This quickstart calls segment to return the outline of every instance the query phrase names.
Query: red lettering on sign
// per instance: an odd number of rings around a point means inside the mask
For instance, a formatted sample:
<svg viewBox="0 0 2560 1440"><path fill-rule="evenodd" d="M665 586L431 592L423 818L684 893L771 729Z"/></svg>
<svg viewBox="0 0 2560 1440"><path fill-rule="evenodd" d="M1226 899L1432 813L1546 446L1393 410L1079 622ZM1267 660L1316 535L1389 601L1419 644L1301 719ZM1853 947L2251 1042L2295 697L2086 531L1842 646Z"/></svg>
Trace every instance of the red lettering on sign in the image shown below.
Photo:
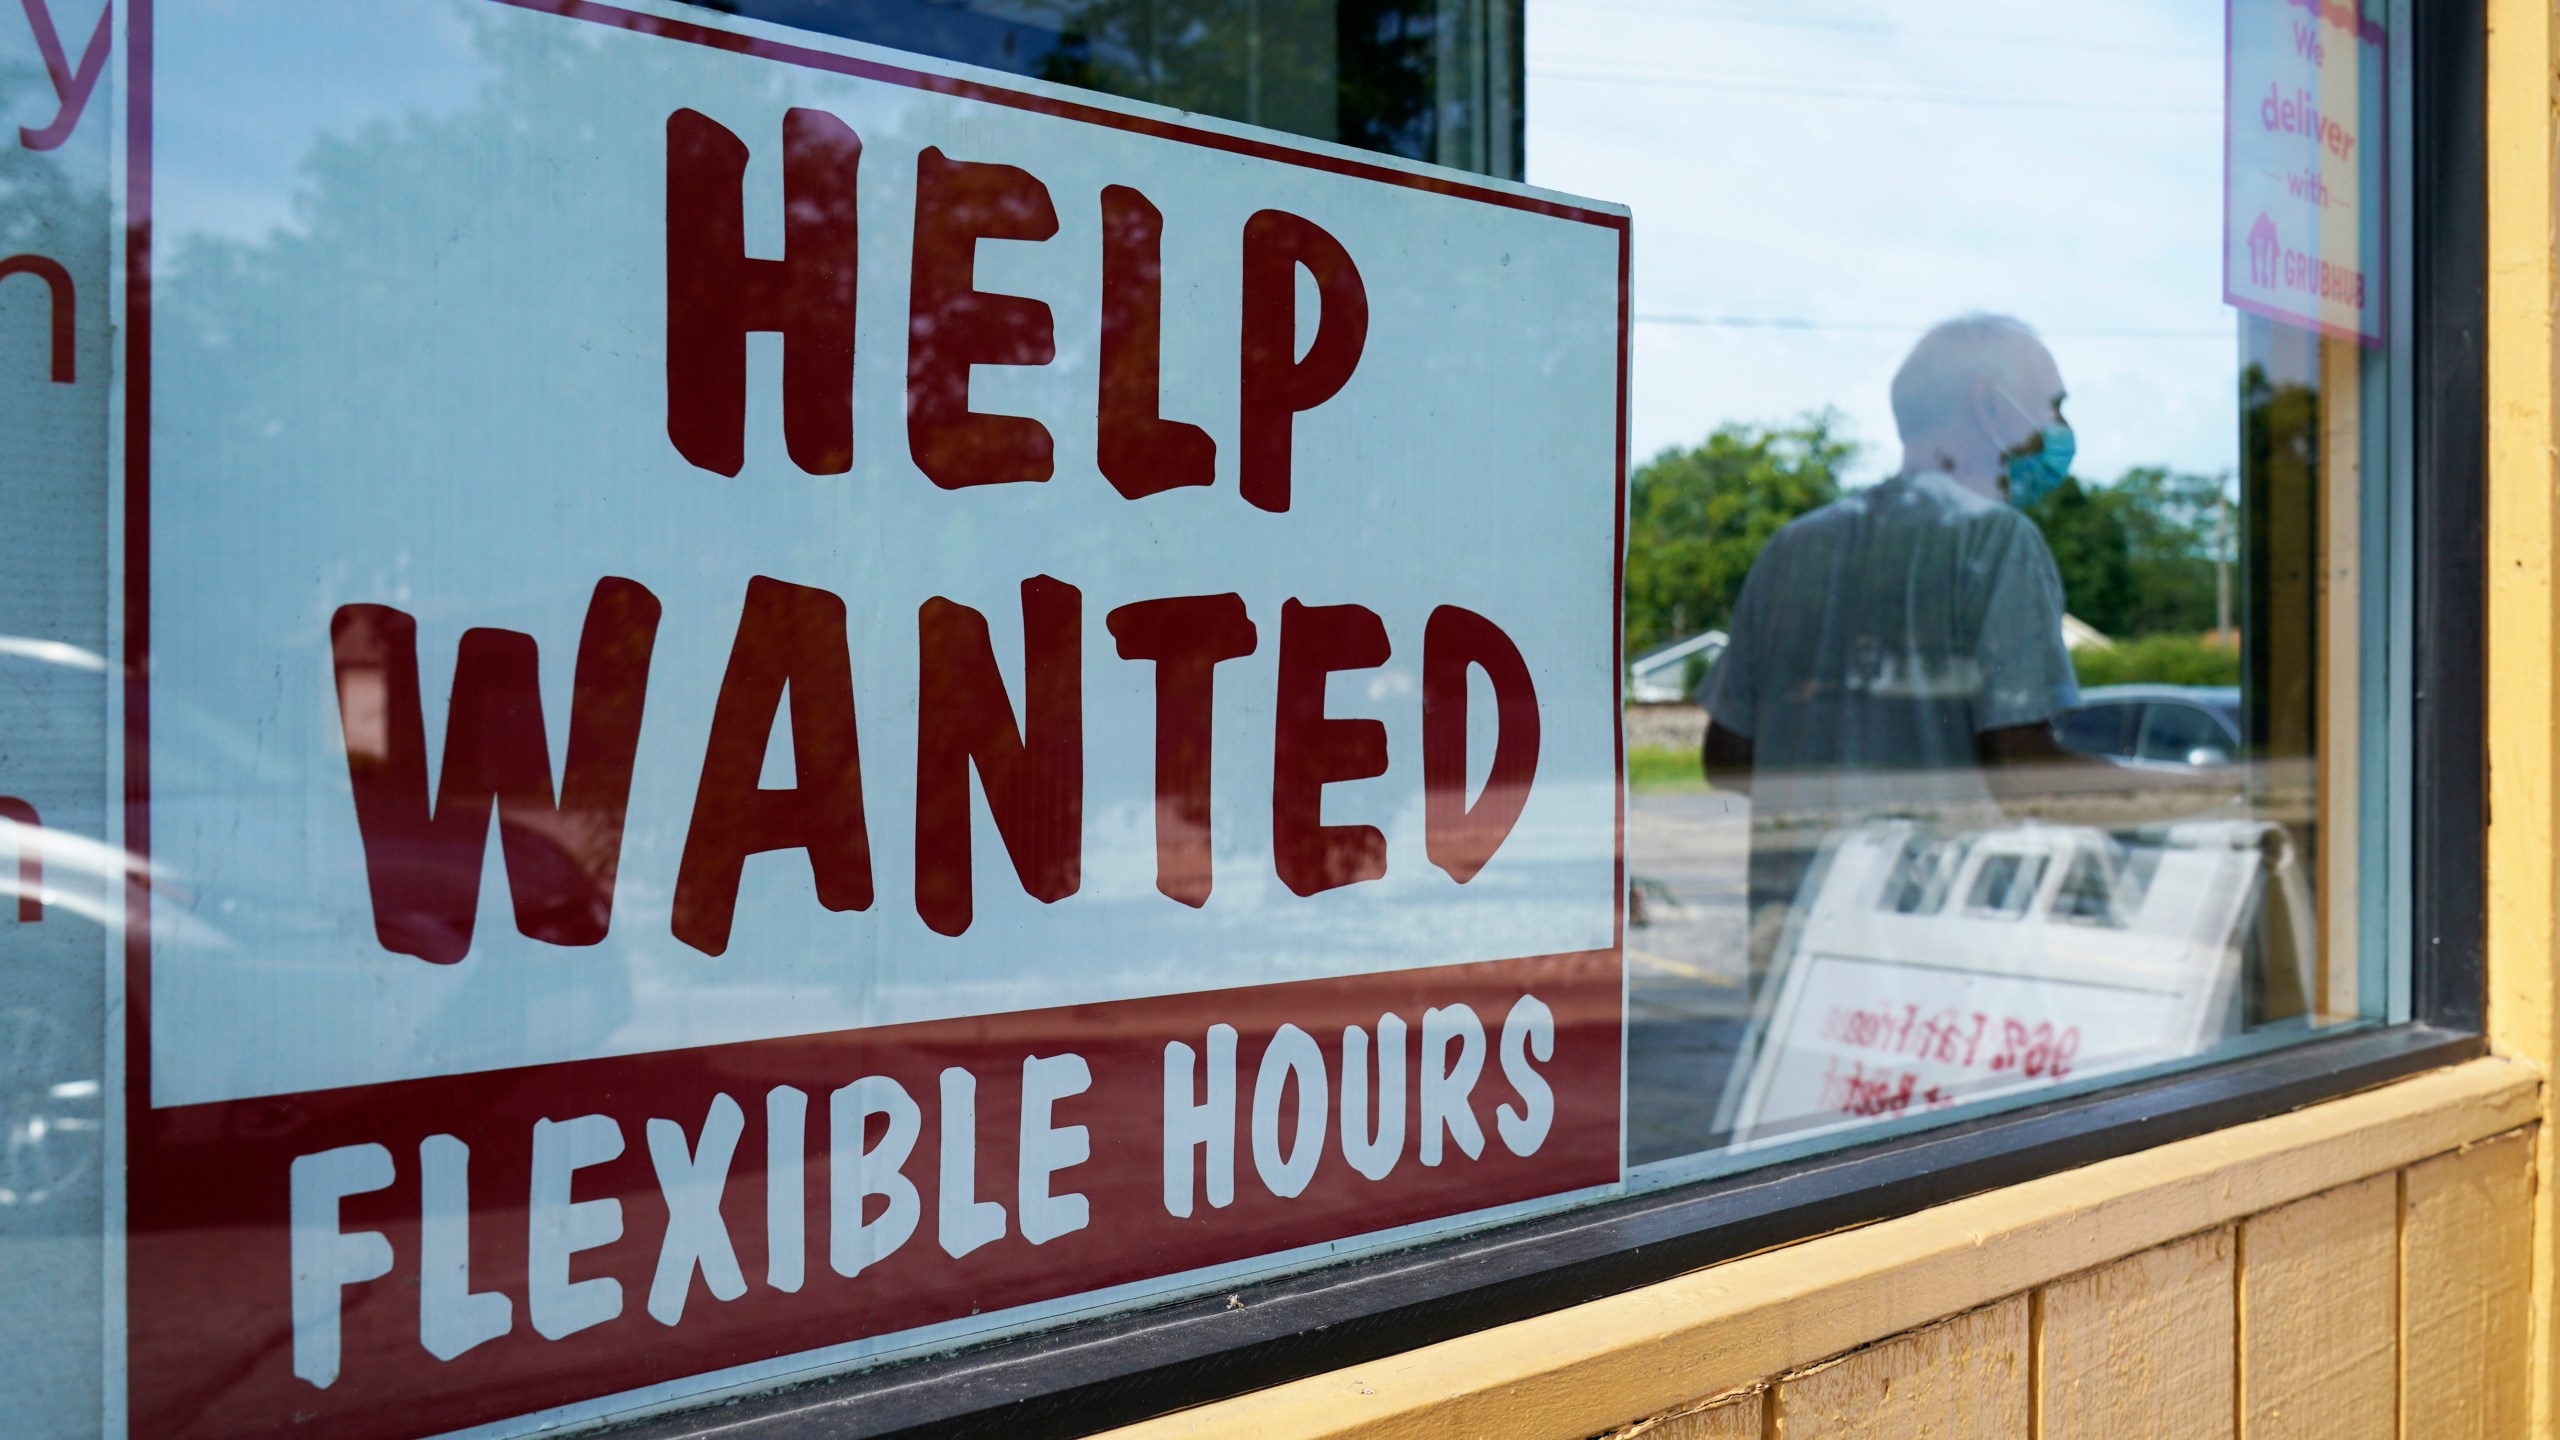
<svg viewBox="0 0 2560 1440"><path fill-rule="evenodd" d="M1111 611L1107 622L1122 658L1157 662L1155 803L1158 888L1164 894L1194 908L1204 905L1212 889L1210 818L1215 665L1254 653L1258 633L1240 596L1228 593L1168 598L1125 605Z"/></svg>
<svg viewBox="0 0 2560 1440"><path fill-rule="evenodd" d="M1382 877L1387 872L1384 835L1374 826L1321 824L1322 791L1328 784L1383 776L1388 765L1386 728L1378 720L1329 718L1324 711L1328 676L1337 671L1374 668L1389 660L1392 646L1378 614L1360 605L1307 606L1291 598L1283 603L1276 708L1274 775L1272 785L1273 858L1278 877L1299 896Z"/></svg>
<svg viewBox="0 0 2560 1440"><path fill-rule="evenodd" d="M953 937L967 931L973 915L970 773L974 765L992 817L1026 892L1049 904L1080 888L1084 758L1081 698L1081 593L1072 584L1039 575L1021 583L1024 642L1024 701L1018 726L982 613L939 596L926 601L919 613L921 664L915 821L916 905L928 927Z"/></svg>
<svg viewBox="0 0 2560 1440"><path fill-rule="evenodd" d="M1100 343L1101 376L1097 414L1099 469L1124 497L1137 499L1173 488L1210 485L1214 480L1215 441L1197 425L1164 419L1160 414L1162 294L1161 260L1163 215L1139 190L1115 184L1102 191L1103 262Z"/></svg>
<svg viewBox="0 0 2560 1440"><path fill-rule="evenodd" d="M43 919L43 871L41 846L36 832L42 827L39 812L30 802L14 797L0 796L0 817L27 829L17 837L18 894L16 910L19 923L36 923Z"/></svg>
<svg viewBox="0 0 2560 1440"><path fill-rule="evenodd" d="M749 150L736 135L698 111L680 108L667 120L667 427L673 446L694 466L734 476L743 466L747 333L778 330L783 336L783 422L787 449L795 464L810 474L840 474L851 468L858 234L856 188L862 141L842 120L819 110L793 108L783 124L784 257L775 261L745 256L742 185Z"/></svg>
<svg viewBox="0 0 2560 1440"><path fill-rule="evenodd" d="M1507 837L1523 812L1537 765L1542 732L1532 674L1516 645L1494 622L1470 610L1446 605L1434 609L1425 629L1422 700L1426 854L1461 885L1473 879ZM1466 799L1469 669L1484 669L1495 693L1498 727L1495 751L1484 789L1472 806Z"/></svg>
<svg viewBox="0 0 2560 1440"><path fill-rule="evenodd" d="M1250 217L1243 236L1239 424L1239 489L1246 501L1267 511L1285 512L1291 501L1294 421L1297 415L1329 400L1347 383L1364 349L1369 317L1365 286L1348 252L1334 236L1299 216L1268 208ZM1301 358L1298 345L1296 273L1302 266L1314 277L1320 301L1315 335Z"/></svg>
<svg viewBox="0 0 2560 1440"><path fill-rule="evenodd" d="M1049 480L1053 469L1053 440L1047 428L1033 418L977 413L969 405L970 370L975 365L1037 366L1055 358L1054 325L1049 307L1039 300L980 291L973 286L975 247L981 239L1043 241L1055 235L1059 224L1046 187L1028 172L1013 165L952 160L930 146L918 156L909 335L908 433L913 462L943 488Z"/></svg>
<svg viewBox="0 0 2560 1440"><path fill-rule="evenodd" d="M519 632L475 627L461 638L449 704L441 773L430 809L415 620L391 606L352 603L336 610L331 629L335 676L353 794L380 944L439 965L459 962L471 948L490 814L494 806L518 930L530 938L567 947L598 944L609 926L625 816L660 605L638 582L609 576L596 584L576 661L568 752L555 804L535 639Z"/></svg>
<svg viewBox="0 0 2560 1440"><path fill-rule="evenodd" d="M35 275L46 284L49 294L50 379L55 383L70 384L76 380L76 293L73 279L64 265L48 257L31 253L0 258L0 281L17 274Z"/></svg>
<svg viewBox="0 0 2560 1440"><path fill-rule="evenodd" d="M59 102L56 118L43 128L20 127L21 142L28 150L47 151L61 146L74 130L103 71L112 38L112 5L103 6L76 70L69 61L46 0L21 0L33 37Z"/></svg>
<svg viewBox="0 0 2560 1440"><path fill-rule="evenodd" d="M745 859L754 854L793 848L807 852L819 903L831 911L865 911L874 899L844 601L830 592L757 575L751 583L719 694L673 900L671 926L675 937L708 954L720 955L727 947ZM776 718L787 694L795 786L764 790L759 783Z"/></svg>

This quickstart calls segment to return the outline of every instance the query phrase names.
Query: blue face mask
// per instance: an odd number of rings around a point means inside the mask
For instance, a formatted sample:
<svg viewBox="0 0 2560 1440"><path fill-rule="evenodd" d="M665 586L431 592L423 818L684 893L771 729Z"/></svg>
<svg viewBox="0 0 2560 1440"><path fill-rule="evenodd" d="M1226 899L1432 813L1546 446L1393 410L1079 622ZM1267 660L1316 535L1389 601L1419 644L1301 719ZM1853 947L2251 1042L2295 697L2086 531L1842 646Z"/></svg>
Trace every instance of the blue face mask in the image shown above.
<svg viewBox="0 0 2560 1440"><path fill-rule="evenodd" d="M2041 446L2010 453L2004 463L2010 504L2023 508L2033 504L2060 486L2067 477L2076 454L2076 437L2070 426L2059 419L2040 428ZM2024 415L2024 407L2010 403Z"/></svg>

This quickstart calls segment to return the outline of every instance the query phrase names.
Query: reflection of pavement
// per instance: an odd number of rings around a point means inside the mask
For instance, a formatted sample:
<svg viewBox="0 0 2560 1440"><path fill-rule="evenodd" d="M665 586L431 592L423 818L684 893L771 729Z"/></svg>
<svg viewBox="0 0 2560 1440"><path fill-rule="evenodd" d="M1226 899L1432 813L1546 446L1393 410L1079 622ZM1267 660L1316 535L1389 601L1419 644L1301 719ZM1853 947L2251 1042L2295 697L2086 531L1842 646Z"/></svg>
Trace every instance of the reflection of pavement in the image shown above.
<svg viewBox="0 0 2560 1440"><path fill-rule="evenodd" d="M1711 1125L1750 1006L1744 909L1749 813L1747 801L1703 788L1630 792L1628 816L1628 869L1644 924L1631 909L1628 937L1628 1159L1635 1165L1705 1149L1718 1142Z"/></svg>

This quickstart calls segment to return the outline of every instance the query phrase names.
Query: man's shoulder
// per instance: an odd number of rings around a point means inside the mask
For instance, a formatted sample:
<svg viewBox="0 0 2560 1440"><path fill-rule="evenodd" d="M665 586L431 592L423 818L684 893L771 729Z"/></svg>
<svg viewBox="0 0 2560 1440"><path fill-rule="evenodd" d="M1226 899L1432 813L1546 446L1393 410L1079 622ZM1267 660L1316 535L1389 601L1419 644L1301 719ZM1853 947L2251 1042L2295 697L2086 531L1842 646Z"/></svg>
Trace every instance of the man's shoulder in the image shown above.
<svg viewBox="0 0 2560 1440"><path fill-rule="evenodd" d="M2033 521L2004 502L1979 494L1941 475L1897 476L1845 495L1788 521L1775 538L1807 537L1848 527L1897 526L1951 526L1997 534L2037 531Z"/></svg>

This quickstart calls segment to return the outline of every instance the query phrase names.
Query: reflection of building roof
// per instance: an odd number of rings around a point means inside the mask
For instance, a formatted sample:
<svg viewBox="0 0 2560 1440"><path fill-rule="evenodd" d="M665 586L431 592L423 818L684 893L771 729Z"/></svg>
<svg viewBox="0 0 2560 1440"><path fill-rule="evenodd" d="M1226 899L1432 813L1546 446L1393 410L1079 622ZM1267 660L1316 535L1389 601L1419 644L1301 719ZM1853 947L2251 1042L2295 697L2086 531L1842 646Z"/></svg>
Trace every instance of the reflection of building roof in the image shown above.
<svg viewBox="0 0 2560 1440"><path fill-rule="evenodd" d="M2066 649L2076 651L2084 649L2107 650L2114 648L2115 642L2109 637L2084 621L2067 613L2062 617L2061 630Z"/></svg>
<svg viewBox="0 0 2560 1440"><path fill-rule="evenodd" d="M1655 648L1631 659L1627 665L1627 699L1642 703L1661 703L1682 701L1690 698L1684 685L1685 671L1693 656L1710 665L1719 657L1728 640L1725 631L1709 630Z"/></svg>
<svg viewBox="0 0 2560 1440"><path fill-rule="evenodd" d="M1728 640L1724 631L1710 630L1657 647L1628 661L1631 671L1646 673L1685 660L1687 656L1704 649L1719 648Z"/></svg>

